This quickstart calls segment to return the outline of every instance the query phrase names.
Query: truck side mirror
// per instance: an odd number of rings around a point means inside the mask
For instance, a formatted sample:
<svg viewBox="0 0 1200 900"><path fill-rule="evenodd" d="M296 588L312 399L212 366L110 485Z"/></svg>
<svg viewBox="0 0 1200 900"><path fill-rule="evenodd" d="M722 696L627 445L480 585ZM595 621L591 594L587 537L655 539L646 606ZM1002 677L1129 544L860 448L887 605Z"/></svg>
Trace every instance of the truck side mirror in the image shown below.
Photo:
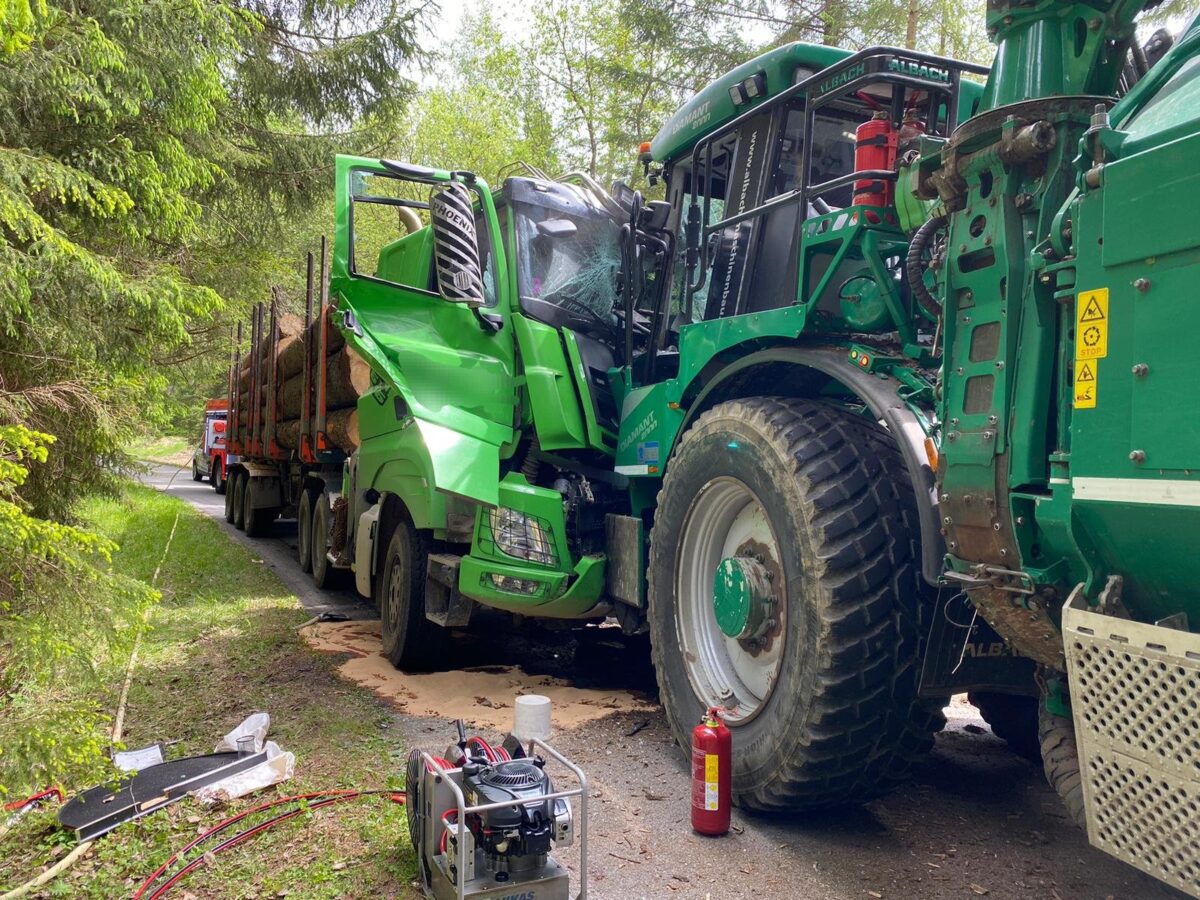
<svg viewBox="0 0 1200 900"><path fill-rule="evenodd" d="M433 191L430 201L430 213L434 244L434 253L439 293L444 300L477 308L485 304L482 274L471 191L459 182L451 182Z"/></svg>

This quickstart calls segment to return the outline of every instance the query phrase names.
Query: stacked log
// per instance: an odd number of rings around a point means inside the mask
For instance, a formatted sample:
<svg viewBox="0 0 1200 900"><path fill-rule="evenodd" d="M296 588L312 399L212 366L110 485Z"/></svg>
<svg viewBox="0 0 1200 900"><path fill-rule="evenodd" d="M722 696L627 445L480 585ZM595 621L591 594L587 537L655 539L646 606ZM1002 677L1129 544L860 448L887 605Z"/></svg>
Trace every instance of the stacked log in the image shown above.
<svg viewBox="0 0 1200 900"><path fill-rule="evenodd" d="M358 353L346 344L341 332L330 320L327 334L325 434L334 445L347 452L352 452L359 445L359 438L356 406L358 398L370 389L371 369ZM276 378L274 441L283 449L294 450L299 447L304 396L304 370L309 343L319 341L320 317L306 330L300 317L285 315L279 317L280 333L275 360ZM250 353L239 372L239 422L243 427L247 426L252 399L250 391ZM310 413L316 411L318 370L315 366L312 375ZM264 385L269 376L269 342L264 341L263 369ZM258 420L265 423L267 416L267 395L265 389L260 392L261 412Z"/></svg>

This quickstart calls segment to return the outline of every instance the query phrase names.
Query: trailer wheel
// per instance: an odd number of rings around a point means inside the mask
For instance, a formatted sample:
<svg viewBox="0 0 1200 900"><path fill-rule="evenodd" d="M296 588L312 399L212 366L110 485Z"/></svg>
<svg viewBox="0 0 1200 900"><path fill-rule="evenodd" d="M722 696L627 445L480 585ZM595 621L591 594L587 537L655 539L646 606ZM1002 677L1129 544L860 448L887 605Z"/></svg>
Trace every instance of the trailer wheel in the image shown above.
<svg viewBox="0 0 1200 900"><path fill-rule="evenodd" d="M1072 718L1058 715L1046 709L1043 701L1038 703L1038 728L1044 772L1048 781L1062 800L1070 819L1081 828L1086 827L1082 781L1074 724Z"/></svg>
<svg viewBox="0 0 1200 900"><path fill-rule="evenodd" d="M232 495L233 516L232 523L238 530L244 530L245 525L244 512L245 495L247 491L248 476L244 471L240 471L235 474L233 487L231 491Z"/></svg>
<svg viewBox="0 0 1200 900"><path fill-rule="evenodd" d="M1040 702L1038 698L1024 695L1013 695L987 691L968 692L969 702L978 709L982 718L991 728L995 736L1005 741L1014 753L1034 762L1042 760L1039 739L1039 712Z"/></svg>
<svg viewBox="0 0 1200 900"><path fill-rule="evenodd" d="M226 494L226 482L224 476L224 467L220 458L216 458L213 462L210 478L210 482L214 490L218 494Z"/></svg>
<svg viewBox="0 0 1200 900"><path fill-rule="evenodd" d="M383 648L384 654L395 667L410 671L428 670L436 667L443 661L447 632L425 616L425 593L428 551L425 537L405 518L393 525L376 575L375 594L380 613Z"/></svg>
<svg viewBox="0 0 1200 900"><path fill-rule="evenodd" d="M313 543L312 523L316 492L309 488L301 492L297 508L297 554L300 567L303 572L311 572L313 567L312 547Z"/></svg>
<svg viewBox="0 0 1200 900"><path fill-rule="evenodd" d="M310 542L311 554L311 572L315 586L320 589L332 589L338 576L338 571L328 559L331 538L332 510L327 494L323 492L316 496L312 513L312 522Z"/></svg>
<svg viewBox="0 0 1200 900"><path fill-rule="evenodd" d="M199 470L197 461L193 457L192 464L192 480L195 482L200 482L204 479Z"/></svg>
<svg viewBox="0 0 1200 900"><path fill-rule="evenodd" d="M706 706L724 708L734 741L733 793L737 804L756 810L802 810L860 801L887 791L904 777L913 761L932 746L932 734L944 724L940 710L925 708L917 698L924 611L915 499L894 441L873 422L826 403L785 398L756 398L726 402L704 413L686 433L669 462L650 540L649 627L660 695L676 740L686 749L696 720Z"/></svg>
<svg viewBox="0 0 1200 900"><path fill-rule="evenodd" d="M262 537L269 532L272 523L278 514L274 508L258 507L254 506L250 478L244 477L245 486L243 490L243 528L248 537Z"/></svg>

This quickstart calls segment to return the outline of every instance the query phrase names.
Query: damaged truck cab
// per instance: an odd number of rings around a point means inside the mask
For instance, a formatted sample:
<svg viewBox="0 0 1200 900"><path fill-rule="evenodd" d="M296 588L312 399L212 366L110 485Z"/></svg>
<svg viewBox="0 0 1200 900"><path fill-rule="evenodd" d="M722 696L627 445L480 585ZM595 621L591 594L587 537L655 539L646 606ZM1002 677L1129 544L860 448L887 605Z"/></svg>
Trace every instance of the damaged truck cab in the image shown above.
<svg viewBox="0 0 1200 900"><path fill-rule="evenodd" d="M962 77L985 69L890 47L860 52L792 43L754 59L706 87L670 120L642 157L649 176L665 184L665 199L649 201L620 183L608 192L584 175L511 177L494 189L472 174L345 156L337 162L337 226L330 289L345 339L372 368L372 389L358 399L359 448L348 457L331 528L329 559L353 567L357 588L380 607L385 653L401 668L437 666L446 628L467 626L479 604L527 617L586 621L612 617L627 631L649 631L664 708L683 744L699 709L723 707L738 751L732 789L740 804L758 809L811 808L871 797L897 782L940 724L940 706L952 690L990 690L1006 696L1034 693L1031 661L988 649L1005 645L984 625L965 626L930 589L944 554L937 509L934 398L937 322L912 284L936 281L933 247L909 247L927 208L895 185L924 138L944 138L969 115L983 87ZM846 697L829 693L849 677L858 687ZM842 702L857 712L832 725Z"/></svg>
<svg viewBox="0 0 1200 900"><path fill-rule="evenodd" d="M359 402L360 449L347 463L348 539L367 551L355 554L355 580L361 594L380 597L386 627L410 608L435 615L441 625L466 625L473 600L523 615L575 618L605 615L603 541L581 542L568 530L562 493L527 478L538 452L568 448L590 454L604 468L616 442L611 398L603 379L615 363L609 346L577 328L581 325L611 329L619 262L619 207L594 184L513 177L494 193L480 178L384 161L338 157L338 215L330 287L348 342L372 365L372 391ZM445 239L453 248L472 243L482 283L482 296L466 303L445 298L439 287L434 228L426 225L447 185L460 185L471 199L471 218ZM424 625L388 640L398 665L429 659ZM420 597L419 574L427 574L442 606ZM396 529L410 532L399 542L410 559L388 553ZM418 215L420 227L408 234L401 209ZM393 582L412 578L414 591L401 590ZM416 571L425 556L427 571Z"/></svg>

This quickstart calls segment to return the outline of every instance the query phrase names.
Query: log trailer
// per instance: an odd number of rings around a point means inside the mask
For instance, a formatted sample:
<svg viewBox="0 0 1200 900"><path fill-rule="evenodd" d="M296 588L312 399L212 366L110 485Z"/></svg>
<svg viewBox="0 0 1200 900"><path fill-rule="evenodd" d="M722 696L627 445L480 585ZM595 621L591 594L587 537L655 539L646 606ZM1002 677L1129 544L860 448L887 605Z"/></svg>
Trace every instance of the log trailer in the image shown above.
<svg viewBox="0 0 1200 900"><path fill-rule="evenodd" d="M372 388L358 400L359 446L313 462L294 452L246 482L293 467L292 487L263 501L297 511L312 559L352 569L358 590L379 604L385 654L403 669L437 667L447 628L468 627L479 605L533 618L584 621L613 617L628 631L649 631L663 707L682 748L700 711L720 706L734 737L734 801L751 810L808 810L867 799L891 788L932 743L948 695L970 690L998 734L1041 751L1048 776L1094 844L1200 897L1197 702L1200 608L1193 537L1200 508L1200 425L1168 401L1188 397L1191 347L1181 339L1200 260L1200 225L1173 210L1200 199L1200 23L1142 48L1133 41L1142 0L992 0L987 25L998 50L992 68L880 46L853 53L798 43L775 49L718 78L676 113L641 155L648 174L665 185L665 200L649 201L620 184L607 192L586 176L513 175L494 190L473 174L376 159L338 157L330 306L345 341L370 365Z"/></svg>

